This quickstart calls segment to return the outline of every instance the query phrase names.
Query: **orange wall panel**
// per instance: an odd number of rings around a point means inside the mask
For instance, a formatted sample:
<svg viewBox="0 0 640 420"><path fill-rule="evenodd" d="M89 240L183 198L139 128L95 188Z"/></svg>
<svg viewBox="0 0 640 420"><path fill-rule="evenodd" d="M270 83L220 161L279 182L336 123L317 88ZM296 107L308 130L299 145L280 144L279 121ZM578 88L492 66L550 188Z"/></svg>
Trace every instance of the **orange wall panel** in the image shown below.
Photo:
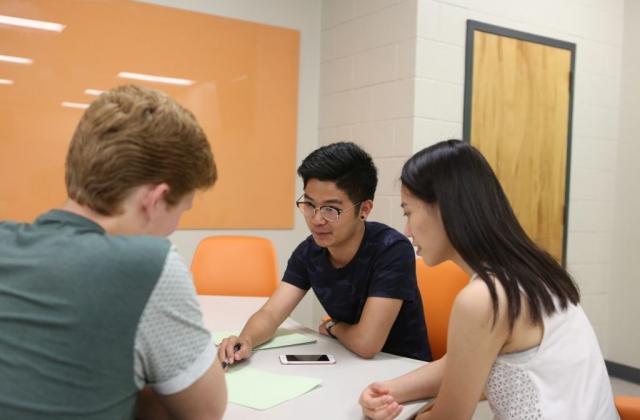
<svg viewBox="0 0 640 420"><path fill-rule="evenodd" d="M61 206L66 197L64 182L64 159L71 136L83 110L61 107L63 101L88 103L94 98L84 93L87 88L103 90L126 83L141 84L167 92L195 114L211 142L219 171L219 179L213 189L197 196L193 209L185 215L180 228L292 228L295 193L296 126L299 55L299 31L135 2L62 0L10 1L0 2L0 14L61 23L67 26L61 33L50 32L0 25L0 54L32 58L34 63L28 65L0 62L0 79L14 80L13 85L0 85L0 219L29 221L49 208ZM122 71L174 77L193 80L189 87L128 80L116 77Z"/></svg>

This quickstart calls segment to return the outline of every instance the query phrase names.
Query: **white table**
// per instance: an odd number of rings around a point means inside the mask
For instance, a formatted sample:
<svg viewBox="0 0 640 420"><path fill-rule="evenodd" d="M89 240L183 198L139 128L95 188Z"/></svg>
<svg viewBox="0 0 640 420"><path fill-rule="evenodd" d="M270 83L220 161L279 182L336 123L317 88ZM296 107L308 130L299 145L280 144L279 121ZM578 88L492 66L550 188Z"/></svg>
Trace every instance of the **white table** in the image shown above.
<svg viewBox="0 0 640 420"><path fill-rule="evenodd" d="M285 420L289 419L320 420L363 419L357 400L364 387L373 381L392 378L422 366L424 362L384 353L380 353L370 360L362 359L352 353L335 340L311 330L290 319L285 322L284 327L317 338L316 343L256 351L245 363L254 368L278 374L288 374L313 377L322 379L322 384L306 394L267 410L262 411L231 404L226 408L225 419L235 420L256 419L270 419ZM198 296L203 311L205 326L211 330L240 330L248 318L265 302L265 298L212 296ZM328 353L336 356L336 365L282 365L279 361L279 354L319 354ZM425 401L406 404L399 419L411 418L425 405Z"/></svg>

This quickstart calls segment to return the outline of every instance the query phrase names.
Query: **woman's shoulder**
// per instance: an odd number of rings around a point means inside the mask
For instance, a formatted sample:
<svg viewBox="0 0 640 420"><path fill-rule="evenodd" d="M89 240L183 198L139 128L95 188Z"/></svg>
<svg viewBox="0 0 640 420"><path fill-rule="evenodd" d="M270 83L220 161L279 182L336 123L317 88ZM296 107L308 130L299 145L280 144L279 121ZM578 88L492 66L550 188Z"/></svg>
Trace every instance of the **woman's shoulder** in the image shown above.
<svg viewBox="0 0 640 420"><path fill-rule="evenodd" d="M518 352L536 346L541 342L544 329L541 324L532 321L526 296L520 294L521 302L520 311L513 323L509 323L509 307L508 300L505 290L500 282L494 279L493 283L498 299L498 306L497 317L493 326L493 303L487 283L476 275L472 279L468 287L461 296L459 312L464 322L473 322L474 318L478 320L490 320L493 329L505 332L502 353Z"/></svg>
<svg viewBox="0 0 640 420"><path fill-rule="evenodd" d="M498 299L498 307L497 318L494 323L494 308L490 290L487 284L479 277L474 275L468 285L459 292L454 301L451 314L453 323L454 322L458 325L463 325L469 328L479 328L491 330L508 328L507 305L506 293L498 281L493 282Z"/></svg>
<svg viewBox="0 0 640 420"><path fill-rule="evenodd" d="M488 313L492 314L493 310L493 303L489 286L478 276L474 274L471 279L468 285L463 288L457 296L454 302L454 307L458 306L462 310L466 312L470 312L474 315L479 315L484 313ZM503 286L497 281L493 281L493 283L498 300L498 307L504 306L506 302L506 296Z"/></svg>

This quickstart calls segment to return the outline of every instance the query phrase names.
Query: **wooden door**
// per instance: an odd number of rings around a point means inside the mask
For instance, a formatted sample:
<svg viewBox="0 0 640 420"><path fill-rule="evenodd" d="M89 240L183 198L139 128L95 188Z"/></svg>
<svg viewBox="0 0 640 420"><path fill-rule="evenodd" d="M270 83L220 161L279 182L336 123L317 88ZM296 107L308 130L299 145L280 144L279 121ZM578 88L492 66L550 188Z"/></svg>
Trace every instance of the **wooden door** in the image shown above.
<svg viewBox="0 0 640 420"><path fill-rule="evenodd" d="M561 262L565 261L566 225L570 139L571 90L575 45L469 21L467 39L467 77L465 97L465 138L482 152L494 169L522 226L534 241Z"/></svg>

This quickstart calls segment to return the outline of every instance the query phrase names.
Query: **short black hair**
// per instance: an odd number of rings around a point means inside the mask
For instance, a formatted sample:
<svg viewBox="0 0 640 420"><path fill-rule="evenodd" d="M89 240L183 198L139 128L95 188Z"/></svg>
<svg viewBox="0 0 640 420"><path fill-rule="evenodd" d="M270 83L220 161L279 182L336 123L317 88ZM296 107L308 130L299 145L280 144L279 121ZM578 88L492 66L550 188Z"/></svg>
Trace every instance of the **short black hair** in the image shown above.
<svg viewBox="0 0 640 420"><path fill-rule="evenodd" d="M298 175L303 179L304 188L310 179L317 179L321 181L334 181L337 187L344 191L352 202L356 203L366 200L373 200L377 184L377 170L370 155L355 143L349 142L337 142L319 148L307 156L302 162L297 171Z"/></svg>

